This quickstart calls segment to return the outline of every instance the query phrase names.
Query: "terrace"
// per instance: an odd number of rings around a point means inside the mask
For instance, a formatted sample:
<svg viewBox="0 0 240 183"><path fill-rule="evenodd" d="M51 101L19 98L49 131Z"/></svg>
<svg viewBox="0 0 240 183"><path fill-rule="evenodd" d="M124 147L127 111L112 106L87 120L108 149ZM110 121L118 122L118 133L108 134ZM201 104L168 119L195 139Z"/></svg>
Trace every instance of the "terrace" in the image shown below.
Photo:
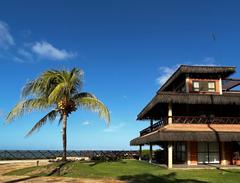
<svg viewBox="0 0 240 183"><path fill-rule="evenodd" d="M140 131L140 136L143 136L149 133L159 130L159 129L167 124L170 119L173 124L240 124L240 117L215 117L197 116L170 116L168 117L162 118L162 119L146 128Z"/></svg>

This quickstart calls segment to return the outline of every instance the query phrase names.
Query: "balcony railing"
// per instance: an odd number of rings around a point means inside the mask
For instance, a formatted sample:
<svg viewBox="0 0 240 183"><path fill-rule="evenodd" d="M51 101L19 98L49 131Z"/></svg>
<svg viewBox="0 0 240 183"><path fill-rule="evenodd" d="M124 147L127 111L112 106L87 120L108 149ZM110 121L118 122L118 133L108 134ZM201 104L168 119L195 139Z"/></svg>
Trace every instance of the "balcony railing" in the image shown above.
<svg viewBox="0 0 240 183"><path fill-rule="evenodd" d="M165 125L166 121L166 120L163 119L159 121L153 124L153 125L148 127L141 131L140 132L140 136L142 136L154 131L158 130L159 128Z"/></svg>
<svg viewBox="0 0 240 183"><path fill-rule="evenodd" d="M142 136L154 131L158 130L161 127L167 124L168 123L168 119L170 118L172 119L172 123L187 124L240 124L240 117L212 117L194 116L171 116L173 117L168 117L164 118L150 126L140 131L140 136Z"/></svg>

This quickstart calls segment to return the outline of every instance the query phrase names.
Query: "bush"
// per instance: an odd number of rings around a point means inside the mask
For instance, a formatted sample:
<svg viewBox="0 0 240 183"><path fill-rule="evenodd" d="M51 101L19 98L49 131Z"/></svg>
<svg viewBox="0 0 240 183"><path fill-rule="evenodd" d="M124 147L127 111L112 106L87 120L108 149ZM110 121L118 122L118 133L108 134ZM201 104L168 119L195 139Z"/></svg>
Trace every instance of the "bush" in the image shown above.
<svg viewBox="0 0 240 183"><path fill-rule="evenodd" d="M138 152L130 151L129 152L119 151L115 152L117 151L108 152L110 151L106 152L103 151L101 152L96 153L91 156L91 160L98 161L117 161L123 159L137 159L139 156Z"/></svg>

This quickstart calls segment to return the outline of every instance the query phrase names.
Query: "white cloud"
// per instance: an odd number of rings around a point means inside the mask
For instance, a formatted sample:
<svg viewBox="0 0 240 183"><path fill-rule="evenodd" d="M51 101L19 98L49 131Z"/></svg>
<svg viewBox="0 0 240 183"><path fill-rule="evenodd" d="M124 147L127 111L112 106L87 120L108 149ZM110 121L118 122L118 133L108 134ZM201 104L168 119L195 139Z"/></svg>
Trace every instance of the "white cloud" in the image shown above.
<svg viewBox="0 0 240 183"><path fill-rule="evenodd" d="M49 59L52 60L65 60L70 59L76 56L76 54L71 52L69 52L63 49L59 49L55 47L51 44L45 41L41 41L43 42L36 42L32 47L32 51L39 56L43 58Z"/></svg>
<svg viewBox="0 0 240 183"><path fill-rule="evenodd" d="M13 59L12 57L13 61L20 63L25 63L26 61L21 58L14 56L13 55Z"/></svg>
<svg viewBox="0 0 240 183"><path fill-rule="evenodd" d="M5 59L12 60L19 63L30 63L36 60L46 59L51 60L67 60L77 56L77 53L58 48L46 41L38 41L34 43L22 43L16 47L14 39L9 30L10 30L8 24L3 21L0 20L0 57L4 57ZM20 33L21 36L25 41L29 39L32 33L30 30L22 30ZM12 46L13 49L9 50Z"/></svg>
<svg viewBox="0 0 240 183"><path fill-rule="evenodd" d="M30 59L31 61L33 57L31 53L23 49L18 49L18 54L19 54L24 57Z"/></svg>
<svg viewBox="0 0 240 183"><path fill-rule="evenodd" d="M89 121L85 121L81 124L87 126L91 124L91 122Z"/></svg>
<svg viewBox="0 0 240 183"><path fill-rule="evenodd" d="M14 39L13 38L9 31L9 27L8 26L5 22L1 21L0 22L0 48L7 49L11 46L15 45Z"/></svg>
<svg viewBox="0 0 240 183"><path fill-rule="evenodd" d="M115 132L124 127L125 125L125 123L121 123L117 125L112 125L102 131L106 132Z"/></svg>
<svg viewBox="0 0 240 183"><path fill-rule="evenodd" d="M176 70L179 65L175 65L177 66L169 67L164 66L166 67L160 67L159 69L160 75L156 80L157 82L160 86L163 85L174 72Z"/></svg>
<svg viewBox="0 0 240 183"><path fill-rule="evenodd" d="M21 48L17 50L17 52L18 56L14 56L13 59L15 61L21 63L29 63L33 61L34 60L33 55L32 53L24 49Z"/></svg>

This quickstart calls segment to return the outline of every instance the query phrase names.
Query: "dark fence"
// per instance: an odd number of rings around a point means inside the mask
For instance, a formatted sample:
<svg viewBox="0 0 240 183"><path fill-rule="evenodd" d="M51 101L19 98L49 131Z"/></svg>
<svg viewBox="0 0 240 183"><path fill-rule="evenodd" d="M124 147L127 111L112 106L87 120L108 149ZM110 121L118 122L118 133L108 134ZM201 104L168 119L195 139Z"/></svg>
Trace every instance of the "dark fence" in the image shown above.
<svg viewBox="0 0 240 183"><path fill-rule="evenodd" d="M0 150L0 160L12 160L41 159L54 159L57 157L61 157L62 155L62 151L54 150ZM70 150L72 151L67 151L67 157L90 157L91 159L95 159L99 157L107 157L126 158L136 158L138 155L138 151L78 151Z"/></svg>

